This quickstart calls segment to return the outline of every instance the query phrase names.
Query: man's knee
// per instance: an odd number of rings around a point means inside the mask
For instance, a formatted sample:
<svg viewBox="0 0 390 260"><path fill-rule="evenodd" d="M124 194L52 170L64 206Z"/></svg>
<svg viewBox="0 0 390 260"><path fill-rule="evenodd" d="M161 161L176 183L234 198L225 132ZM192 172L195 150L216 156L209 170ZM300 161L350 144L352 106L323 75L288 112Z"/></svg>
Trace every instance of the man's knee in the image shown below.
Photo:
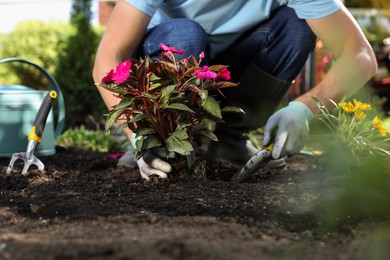
<svg viewBox="0 0 390 260"><path fill-rule="evenodd" d="M282 34L284 38L288 40L289 46L291 46L290 52L303 52L307 53L312 51L315 45L316 37L307 23L304 19L300 19L296 14L294 9L287 7L282 7L277 15L279 21L283 24L282 29Z"/></svg>
<svg viewBox="0 0 390 260"><path fill-rule="evenodd" d="M207 51L208 45L208 41L207 34L203 28L196 22L186 18L178 18L176 19L171 19L159 25L153 29L151 31L146 37L144 44L144 50L147 55L152 55L159 51L158 46L160 43L180 49L185 51L186 56L190 55L194 55L196 57L203 51Z"/></svg>

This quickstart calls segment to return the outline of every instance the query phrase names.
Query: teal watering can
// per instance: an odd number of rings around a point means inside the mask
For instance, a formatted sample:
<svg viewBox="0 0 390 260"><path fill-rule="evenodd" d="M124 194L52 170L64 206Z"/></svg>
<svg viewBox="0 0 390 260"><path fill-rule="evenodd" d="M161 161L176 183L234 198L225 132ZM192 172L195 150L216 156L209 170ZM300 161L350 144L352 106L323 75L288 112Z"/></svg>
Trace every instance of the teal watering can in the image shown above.
<svg viewBox="0 0 390 260"><path fill-rule="evenodd" d="M13 154L25 151L28 144L28 140L34 121L43 101L49 92L49 90L36 90L29 87L18 85L0 85L0 157L12 157ZM39 146L37 146L34 153L39 156L46 156L55 154L55 142L57 138L62 132L65 119L65 105L63 95L59 86L55 79L42 67L28 60L19 58L7 58L0 60L0 63L18 62L27 64L35 68L42 73L48 80L52 88L57 94L56 103L57 101L58 114L57 119L54 123L53 109L51 109L47 117L45 126Z"/></svg>

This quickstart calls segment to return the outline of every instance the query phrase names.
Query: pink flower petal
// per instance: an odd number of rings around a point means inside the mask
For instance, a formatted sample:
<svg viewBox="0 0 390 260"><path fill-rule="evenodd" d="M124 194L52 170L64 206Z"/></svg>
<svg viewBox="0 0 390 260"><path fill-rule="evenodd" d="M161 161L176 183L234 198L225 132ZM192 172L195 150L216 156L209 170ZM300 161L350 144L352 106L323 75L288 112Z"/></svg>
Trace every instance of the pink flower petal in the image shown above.
<svg viewBox="0 0 390 260"><path fill-rule="evenodd" d="M123 156L125 154L123 153L115 153L113 154L109 154L108 153L107 158L113 159L117 159Z"/></svg>
<svg viewBox="0 0 390 260"><path fill-rule="evenodd" d="M114 71L112 68L106 75L106 76L102 78L102 83L110 83L112 80L112 78Z"/></svg>
<svg viewBox="0 0 390 260"><path fill-rule="evenodd" d="M216 73L211 71L207 71L206 73L205 71L205 76L207 81L210 81L216 79L217 75Z"/></svg>
<svg viewBox="0 0 390 260"><path fill-rule="evenodd" d="M199 55L199 60L205 59L204 58L205 54L203 50Z"/></svg>
<svg viewBox="0 0 390 260"><path fill-rule="evenodd" d="M180 54L184 54L185 53L184 50L179 50L174 47L170 47L164 44L160 43L160 49L164 51L169 52Z"/></svg>
<svg viewBox="0 0 390 260"><path fill-rule="evenodd" d="M125 80L129 78L130 74L130 70L131 66L132 65L130 61L127 60L119 64L113 74L112 78L114 81L114 82L119 84L124 82Z"/></svg>
<svg viewBox="0 0 390 260"><path fill-rule="evenodd" d="M229 80L231 79L230 72L227 68L223 68L218 74L217 76L217 80Z"/></svg>
<svg viewBox="0 0 390 260"><path fill-rule="evenodd" d="M161 43L160 44L159 46L161 50L165 51L169 51L169 47Z"/></svg>

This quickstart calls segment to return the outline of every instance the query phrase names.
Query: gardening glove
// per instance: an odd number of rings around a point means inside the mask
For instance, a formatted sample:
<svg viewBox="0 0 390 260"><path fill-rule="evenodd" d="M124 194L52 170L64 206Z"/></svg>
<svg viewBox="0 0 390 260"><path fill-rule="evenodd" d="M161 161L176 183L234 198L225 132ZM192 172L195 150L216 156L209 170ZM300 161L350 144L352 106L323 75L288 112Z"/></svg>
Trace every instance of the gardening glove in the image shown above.
<svg viewBox="0 0 390 260"><path fill-rule="evenodd" d="M130 147L122 157L120 157L118 161L117 166L123 166L131 168L137 167L138 166L136 161L134 157L135 150L132 145Z"/></svg>
<svg viewBox="0 0 390 260"><path fill-rule="evenodd" d="M299 153L304 146L308 138L309 132L309 123L313 116L312 112L303 102L293 101L283 108L274 113L268 120L264 128L264 134L263 145L266 146L270 145L273 131L277 129L277 130L274 142L274 147L272 151L272 157L275 159L282 157Z"/></svg>
<svg viewBox="0 0 390 260"><path fill-rule="evenodd" d="M161 157L158 156L161 156L162 149L152 149L148 151L141 157L141 158L137 160L137 164L140 171L141 177L147 180L149 180L149 176L153 175L157 175L161 178L168 178L167 173L171 172L172 168L170 164L159 158ZM131 140L132 145L134 148L136 147L135 142L137 141L137 137L136 134L132 133Z"/></svg>

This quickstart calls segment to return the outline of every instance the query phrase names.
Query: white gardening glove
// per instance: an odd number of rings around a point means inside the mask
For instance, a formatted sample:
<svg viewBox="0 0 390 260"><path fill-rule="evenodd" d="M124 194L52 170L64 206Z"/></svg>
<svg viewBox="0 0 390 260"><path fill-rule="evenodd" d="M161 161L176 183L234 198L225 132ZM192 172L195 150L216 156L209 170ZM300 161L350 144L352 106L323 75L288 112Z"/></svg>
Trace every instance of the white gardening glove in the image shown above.
<svg viewBox="0 0 390 260"><path fill-rule="evenodd" d="M264 128L264 134L263 145L266 146L270 145L273 131L277 129L272 152L272 157L275 159L282 157L299 153L304 146L308 138L309 132L309 123L313 116L312 112L303 102L293 101L283 108L274 113L268 120Z"/></svg>
<svg viewBox="0 0 390 260"><path fill-rule="evenodd" d="M157 175L161 178L166 178L168 177L167 173L171 172L172 168L170 164L161 159L151 151L147 151L141 158L137 160L137 164L141 175L143 179L149 180L149 176L153 175ZM132 132L131 141L132 145L135 149L135 143L137 140L137 136L133 133Z"/></svg>

